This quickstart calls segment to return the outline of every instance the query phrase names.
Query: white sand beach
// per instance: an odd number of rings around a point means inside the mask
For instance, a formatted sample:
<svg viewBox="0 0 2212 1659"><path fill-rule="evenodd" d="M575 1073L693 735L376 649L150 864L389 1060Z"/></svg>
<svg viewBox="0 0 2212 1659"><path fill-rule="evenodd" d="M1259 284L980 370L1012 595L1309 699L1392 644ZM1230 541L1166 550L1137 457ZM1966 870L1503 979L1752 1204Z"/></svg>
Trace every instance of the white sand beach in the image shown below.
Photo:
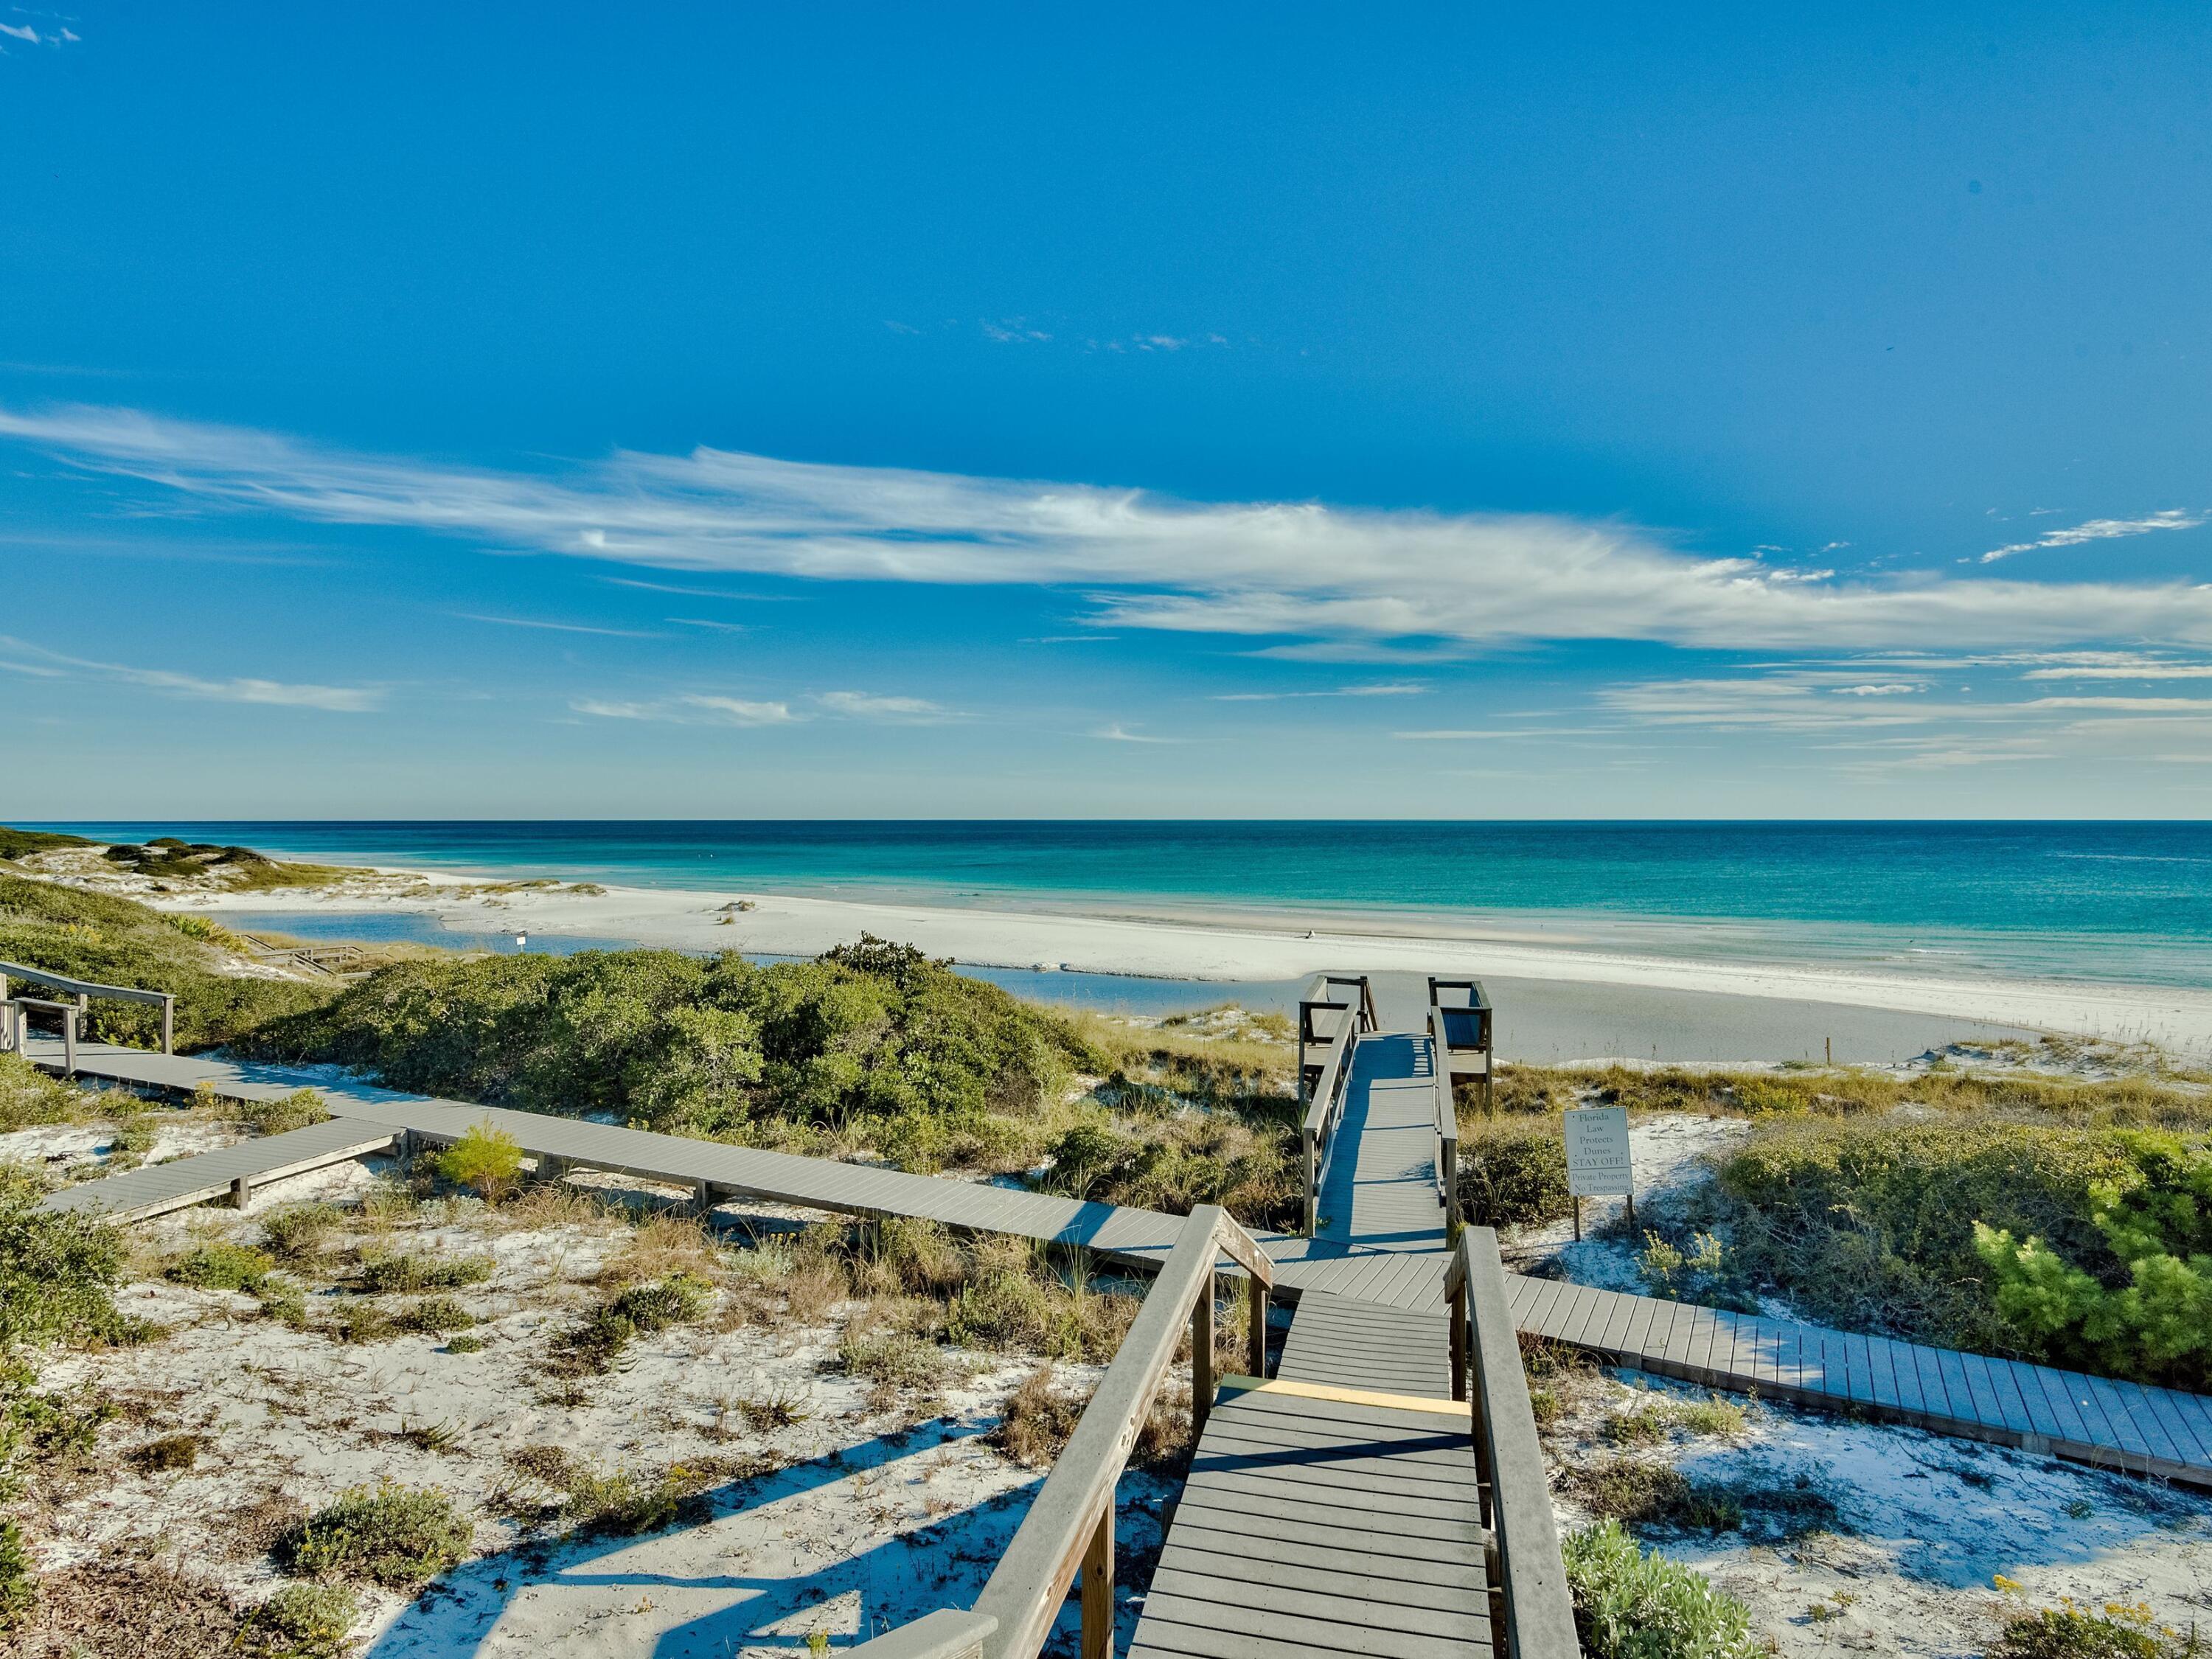
<svg viewBox="0 0 2212 1659"><path fill-rule="evenodd" d="M401 908L433 915L455 930L577 936L699 950L806 956L871 932L969 965L1219 981L1290 980L1322 971L1474 975L1551 1003L1558 1018L1513 1044L1530 1057L1776 1058L1820 1042L1822 1027L1864 1051L2026 1030L2151 1044L2183 1055L2212 1053L2212 992L2146 984L2017 979L1881 970L1841 964L1695 958L1553 945L1431 921L1423 933L1395 933L1364 918L1073 913L804 896L741 888L717 890L519 885L458 875L383 869L319 889L143 896L163 908L312 914ZM1792 1039L1777 1050L1777 1020ZM1913 1016L1906 1025L1873 1016Z"/></svg>

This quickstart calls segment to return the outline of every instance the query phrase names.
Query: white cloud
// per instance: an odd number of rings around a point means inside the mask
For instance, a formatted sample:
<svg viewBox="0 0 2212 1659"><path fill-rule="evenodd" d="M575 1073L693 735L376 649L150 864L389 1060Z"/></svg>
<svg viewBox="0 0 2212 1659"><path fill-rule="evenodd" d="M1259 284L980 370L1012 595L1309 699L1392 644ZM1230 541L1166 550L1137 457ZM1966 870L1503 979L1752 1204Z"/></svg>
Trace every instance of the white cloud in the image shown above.
<svg viewBox="0 0 2212 1659"><path fill-rule="evenodd" d="M569 705L573 712L600 718L744 726L762 726L789 724L804 718L793 711L787 702L741 700L718 695L690 694L645 701L613 701L588 698L574 699Z"/></svg>
<svg viewBox="0 0 2212 1659"><path fill-rule="evenodd" d="M1431 690L1426 684L1412 682L1393 682L1346 686L1328 690L1274 692L1247 692L1217 695L1211 700L1233 702L1265 702L1316 698L1359 698L1425 695Z"/></svg>
<svg viewBox="0 0 2212 1659"><path fill-rule="evenodd" d="M1096 738L1110 741L1148 744L1167 744L1185 743L1191 740L1184 738L1148 735L1129 730L1120 723L1114 723L1090 733Z"/></svg>
<svg viewBox="0 0 2212 1659"><path fill-rule="evenodd" d="M0 410L0 433L45 446L98 469L152 481L193 499L319 521L417 528L480 544L671 570L905 583L1070 585L1092 592L1097 620L1123 627L1279 637L1268 652L1407 660L1534 641L1632 640L1718 650L2061 647L2116 639L2212 647L2212 584L1936 579L1784 580L1753 560L1696 557L1631 526L1536 514L1378 512L1285 502L1199 504L1121 489L799 463L701 448L681 457L625 453L556 476L459 467L320 449L262 433L158 419L128 410L77 406L32 414ZM2148 528L2177 527L2157 516L2126 523Z"/></svg>
<svg viewBox="0 0 2212 1659"><path fill-rule="evenodd" d="M950 712L939 703L917 697L875 695L851 690L823 692L814 700L833 714L847 718L903 723L939 722L950 717Z"/></svg>
<svg viewBox="0 0 2212 1659"><path fill-rule="evenodd" d="M452 612L457 619L520 629L600 636L641 639L659 637L652 634L640 631L479 613Z"/></svg>
<svg viewBox="0 0 2212 1659"><path fill-rule="evenodd" d="M1862 697L1881 697L1917 694L1927 689L1922 684L1901 682L1832 686L1828 689L1832 695Z"/></svg>
<svg viewBox="0 0 2212 1659"><path fill-rule="evenodd" d="M2195 528L2207 522L2205 515L2170 508L2131 519L2096 519L2069 528L2053 531L2033 540L2002 546L1982 555L1978 562L1989 563L2024 552L2084 544L2094 541L2135 536L2156 531Z"/></svg>
<svg viewBox="0 0 2212 1659"><path fill-rule="evenodd" d="M70 657L19 640L0 636L0 646L44 659L43 665L0 661L0 666L42 678L89 678L135 685L184 698L319 709L329 712L366 713L380 707L385 694L381 689L286 683L250 677L215 679L176 672Z"/></svg>

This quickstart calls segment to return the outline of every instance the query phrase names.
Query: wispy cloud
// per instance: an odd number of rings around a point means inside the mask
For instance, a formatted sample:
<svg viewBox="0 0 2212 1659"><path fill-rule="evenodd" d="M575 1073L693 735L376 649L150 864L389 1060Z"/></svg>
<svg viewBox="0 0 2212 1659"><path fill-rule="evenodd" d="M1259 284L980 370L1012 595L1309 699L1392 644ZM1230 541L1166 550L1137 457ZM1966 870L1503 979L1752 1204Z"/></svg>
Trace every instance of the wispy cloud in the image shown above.
<svg viewBox="0 0 2212 1659"><path fill-rule="evenodd" d="M369 713L380 706L385 694L381 689L286 683L251 677L211 678L177 672L72 657L13 638L0 635L0 647L22 653L38 660L23 663L0 659L0 668L45 678L81 677L140 686L167 695L191 699L311 708L343 713Z"/></svg>
<svg viewBox="0 0 2212 1659"><path fill-rule="evenodd" d="M2212 584L1935 578L1787 580L1754 559L1696 556L1632 526L1546 515L1346 510L1307 502L1197 504L1121 489L799 463L700 448L681 457L625 453L554 476L451 466L321 449L263 433L160 419L130 410L78 406L29 413L0 410L0 434L42 445L88 466L150 481L191 499L322 521L411 527L477 543L668 570L884 582L1065 585L1090 593L1096 619L1113 626L1261 637L1270 653L1333 652L1408 661L1537 641L1629 640L1723 650L2021 649L2127 640L2151 646L2212 646ZM2144 528L2180 527L2174 519L2124 520Z"/></svg>
<svg viewBox="0 0 2212 1659"><path fill-rule="evenodd" d="M751 631L748 625L722 621L701 618L673 617L665 619L672 624L712 631L737 634Z"/></svg>
<svg viewBox="0 0 2212 1659"><path fill-rule="evenodd" d="M1334 689L1272 692L1243 692L1216 695L1212 700L1229 702L1272 702L1293 699L1389 697L1425 695L1431 689L1425 684L1412 682L1392 682L1342 686Z"/></svg>
<svg viewBox="0 0 2212 1659"><path fill-rule="evenodd" d="M1177 744L1192 741L1187 738L1146 734L1131 730L1117 721L1094 731L1090 735L1097 739L1125 743L1147 744Z"/></svg>
<svg viewBox="0 0 2212 1659"><path fill-rule="evenodd" d="M649 632L513 617L456 611L450 614L458 619L513 628L598 636L641 639L659 637Z"/></svg>
<svg viewBox="0 0 2212 1659"><path fill-rule="evenodd" d="M618 701L589 698L576 698L569 705L574 712L599 718L668 722L679 724L766 726L790 724L800 719L785 701L754 701L708 694L687 694L671 697L637 701Z"/></svg>
<svg viewBox="0 0 2212 1659"><path fill-rule="evenodd" d="M2205 514L2170 508L2131 519L2096 519L2072 527L2051 531L2034 539L1999 547L1980 556L1979 563L1990 563L2025 552L2080 545L2096 541L2130 537L2162 530L2193 529L2206 523Z"/></svg>
<svg viewBox="0 0 2212 1659"><path fill-rule="evenodd" d="M836 690L821 693L814 700L830 714L844 718L904 724L939 723L952 718L952 712L935 702L918 697L877 695L852 690Z"/></svg>

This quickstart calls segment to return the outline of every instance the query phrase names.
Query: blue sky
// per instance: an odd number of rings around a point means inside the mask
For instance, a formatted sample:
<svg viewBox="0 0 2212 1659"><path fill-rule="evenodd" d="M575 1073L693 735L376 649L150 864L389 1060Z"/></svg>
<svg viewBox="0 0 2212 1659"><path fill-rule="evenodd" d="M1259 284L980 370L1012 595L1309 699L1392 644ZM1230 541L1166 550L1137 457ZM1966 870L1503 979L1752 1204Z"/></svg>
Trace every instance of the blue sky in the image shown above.
<svg viewBox="0 0 2212 1659"><path fill-rule="evenodd" d="M2191 816L2212 809L2212 23L2202 8L0 8L0 687L9 694L0 816Z"/></svg>

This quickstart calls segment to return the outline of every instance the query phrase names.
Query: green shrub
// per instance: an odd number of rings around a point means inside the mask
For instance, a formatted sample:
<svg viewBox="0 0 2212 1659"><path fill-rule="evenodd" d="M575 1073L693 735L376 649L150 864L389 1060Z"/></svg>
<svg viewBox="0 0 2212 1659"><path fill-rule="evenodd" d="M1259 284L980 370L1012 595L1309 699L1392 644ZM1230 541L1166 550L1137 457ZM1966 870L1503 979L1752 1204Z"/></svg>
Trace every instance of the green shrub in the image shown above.
<svg viewBox="0 0 2212 1659"><path fill-rule="evenodd" d="M246 1652L268 1655L270 1659L341 1659L352 1650L349 1634L360 1616L359 1601L350 1589L337 1584L296 1583L281 1587L249 1616L240 1644Z"/></svg>
<svg viewBox="0 0 2212 1659"><path fill-rule="evenodd" d="M323 1253L331 1237L345 1221L344 1212L335 1206L324 1203L304 1203L288 1206L259 1218L265 1248L274 1255L290 1261L313 1261Z"/></svg>
<svg viewBox="0 0 2212 1659"><path fill-rule="evenodd" d="M1614 1521L1607 1520L1565 1539L1563 1551L1581 1643L1588 1659L1752 1659L1762 1650L1751 1633L1748 1609L1696 1572L1656 1554L1645 1553Z"/></svg>
<svg viewBox="0 0 2212 1659"><path fill-rule="evenodd" d="M1808 1317L1853 1328L1880 1326L1946 1346L1997 1351L2192 1388L2212 1386L2212 1157L2200 1139L2164 1132L1984 1118L1933 1121L1783 1118L1763 1127L1721 1164L1719 1213L1744 1277L1787 1291Z"/></svg>
<svg viewBox="0 0 2212 1659"><path fill-rule="evenodd" d="M15 1624L37 1603L37 1580L30 1554L19 1522L12 1518L0 1517L0 1631Z"/></svg>
<svg viewBox="0 0 2212 1659"><path fill-rule="evenodd" d="M118 1339L130 1328L114 1309L111 1293L120 1278L125 1254L121 1237L112 1226L83 1216L47 1212L38 1208L41 1185L9 1166L0 1165L0 1360L18 1347L47 1342Z"/></svg>
<svg viewBox="0 0 2212 1659"><path fill-rule="evenodd" d="M489 1201L495 1201L512 1192L519 1182L522 1159L521 1149L514 1136L498 1129L487 1121L471 1127L464 1134L436 1155L432 1164L438 1176L453 1184L468 1187Z"/></svg>
<svg viewBox="0 0 2212 1659"><path fill-rule="evenodd" d="M471 1529L447 1493L435 1489L411 1489L387 1480L374 1487L356 1487L300 1525L282 1540L277 1553L283 1565L305 1577L331 1576L362 1579L393 1589L412 1589L464 1559L471 1543Z"/></svg>
<svg viewBox="0 0 2212 1659"><path fill-rule="evenodd" d="M1558 1118L1500 1115L1468 1121L1461 1126L1459 1193L1467 1218L1475 1224L1498 1227L1539 1224L1564 1218L1571 1212L1563 1133Z"/></svg>
<svg viewBox="0 0 2212 1659"><path fill-rule="evenodd" d="M1998 1643L1990 1650L1988 1659L2202 1659L2208 1647L2193 1627L2186 1632L2160 1624L2147 1606L2108 1602L2097 1613L2074 1605L2069 1600L2063 1607L2008 1618Z"/></svg>
<svg viewBox="0 0 2212 1659"><path fill-rule="evenodd" d="M587 1312L563 1340L562 1347L566 1370L605 1370L637 1334L656 1333L696 1317L705 1306L712 1287L691 1275L678 1273L655 1282L629 1285Z"/></svg>
<svg viewBox="0 0 2212 1659"><path fill-rule="evenodd" d="M276 1264L267 1254L257 1249L222 1240L198 1245L167 1266L165 1276L174 1282L204 1289L258 1292L264 1287Z"/></svg>
<svg viewBox="0 0 2212 1659"><path fill-rule="evenodd" d="M270 1136L330 1121L332 1115L321 1095L313 1089L303 1087L276 1100L243 1100L238 1108L240 1117L258 1133Z"/></svg>
<svg viewBox="0 0 2212 1659"><path fill-rule="evenodd" d="M434 1297L420 1301L395 1316L392 1322L398 1329L414 1333L440 1334L468 1329L477 1322L475 1316L450 1297Z"/></svg>
<svg viewBox="0 0 2212 1659"><path fill-rule="evenodd" d="M753 966L732 953L708 961L664 950L413 961L384 969L322 1007L273 1022L238 1043L253 1058L335 1062L367 1070L395 1087L572 1115L610 1111L659 1129L742 1135L757 1119L827 1126L894 1121L907 1114L952 1120L988 1110L1033 1111L1051 1097L1072 1065L1097 1059L1067 1021L902 948L868 940L809 963Z"/></svg>
<svg viewBox="0 0 2212 1659"><path fill-rule="evenodd" d="M16 1053L0 1053L0 1132L76 1121L83 1115L84 1097L78 1091L51 1077Z"/></svg>
<svg viewBox="0 0 2212 1659"><path fill-rule="evenodd" d="M483 1282L491 1277L495 1265L490 1258L477 1256L438 1257L418 1253L363 1254L359 1264L358 1287L366 1295L456 1288Z"/></svg>
<svg viewBox="0 0 2212 1659"><path fill-rule="evenodd" d="M929 1392L940 1388L945 1380L946 1358L933 1343L910 1331L888 1330L858 1337L848 1333L840 1340L836 1363L844 1373L890 1388Z"/></svg>

